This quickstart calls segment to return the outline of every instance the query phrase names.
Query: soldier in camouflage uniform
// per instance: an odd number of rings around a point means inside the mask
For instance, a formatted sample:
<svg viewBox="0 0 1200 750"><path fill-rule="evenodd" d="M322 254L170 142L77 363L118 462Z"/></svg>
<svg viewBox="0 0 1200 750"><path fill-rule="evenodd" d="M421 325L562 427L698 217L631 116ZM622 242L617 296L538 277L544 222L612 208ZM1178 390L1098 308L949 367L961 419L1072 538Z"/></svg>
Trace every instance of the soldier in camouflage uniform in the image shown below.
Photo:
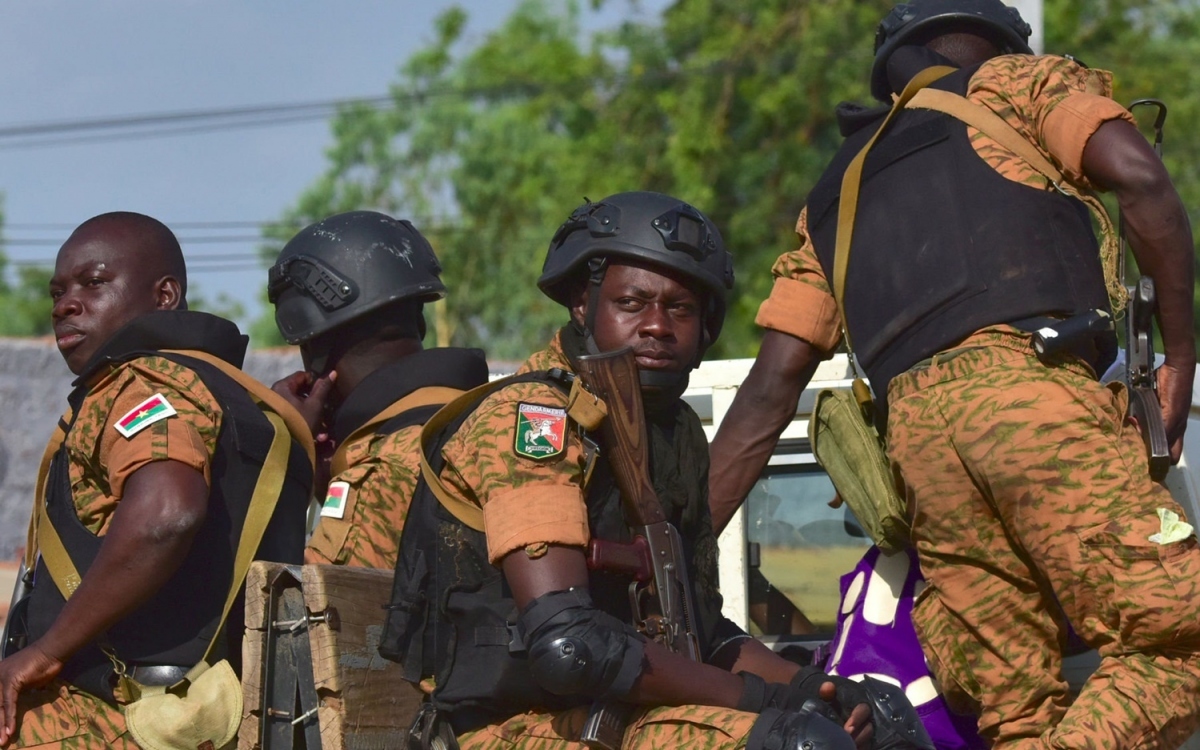
<svg viewBox="0 0 1200 750"><path fill-rule="evenodd" d="M431 467L440 464L439 499L421 483L408 518L381 652L402 661L411 679L435 678L430 703L446 719L463 748L578 748L589 706L598 698L635 704L622 747L801 748L869 747L876 727L862 686L785 661L722 617L717 580L717 545L706 502L707 443L698 417L681 399L689 374L721 330L733 264L714 225L690 205L658 193L624 193L579 207L555 235L538 286L570 311L571 322L508 383L460 412L434 418L444 426L439 450L431 442ZM701 662L673 652L632 629L627 576L588 568L584 555L592 538L627 542L632 538L601 444L598 461L580 427L566 388L578 356L632 347L641 374L653 485L668 517L679 530L697 612L693 612ZM828 710L838 725L812 710Z"/></svg>
<svg viewBox="0 0 1200 750"><path fill-rule="evenodd" d="M230 321L186 310L186 271L178 242L166 226L141 214L113 213L93 218L78 227L60 250L50 285L56 341L71 371L80 377L46 457L54 456L38 480L46 499L29 542L34 551L55 532L78 574L65 602L43 559L36 563L26 622L27 644L0 661L0 743L10 747L133 748L114 690L114 661L99 648L99 641L145 686L177 683L202 657L217 623L228 592L238 519L244 517L265 452L243 445L250 459L241 458L223 426L235 423L244 440L269 423L261 411L280 413L293 431L288 477L258 556L282 562L300 562L312 468L304 449L312 441L299 415L263 385L249 392L221 370L239 367L248 341ZM237 606L212 657L239 663L242 620Z"/></svg>
<svg viewBox="0 0 1200 750"><path fill-rule="evenodd" d="M481 351L451 348L421 349L426 329L422 305L445 297L441 268L428 242L411 224L376 212L356 211L331 216L302 230L283 248L269 275L269 292L281 334L290 343L299 345L306 370L276 383L275 389L309 417L314 434L325 433L336 448L330 463L331 482L321 488L324 501L317 526L306 547L305 562L392 569L395 565L400 535L419 472L417 443L422 423L441 406L463 392L488 381L487 365Z"/></svg>
<svg viewBox="0 0 1200 750"><path fill-rule="evenodd" d="M942 112L916 109L900 111L874 143L864 165L841 316L831 291L843 174L891 109L839 108L846 145L810 194L797 226L801 247L777 260L774 287L757 320L767 331L760 354L714 442L713 508L719 527L754 483L814 366L837 347L844 323L886 416L888 453L906 494L914 544L929 583L913 613L927 656L953 705L979 715L981 733L998 748L1175 748L1200 724L1200 555L1195 537L1168 491L1149 479L1146 452L1127 416L1124 389L1096 382L1115 345L1110 334L1082 341L1067 353L1040 362L1031 346L1031 332L1094 309L1110 311L1108 289L1120 288L1111 263L1105 268L1082 198L1095 188L1115 192L1139 266L1157 281L1166 363L1157 373L1164 419L1177 461L1189 407L1196 357L1192 329L1192 237L1185 212L1160 161L1110 94L1112 77L1067 58L1030 54L1027 24L997 0L915 0L894 10L880 26L871 90L884 103L932 65L950 68L929 87L956 94L999 117L1066 176L1057 185L999 141ZM1104 660L1073 702L1061 669L1068 622Z"/></svg>

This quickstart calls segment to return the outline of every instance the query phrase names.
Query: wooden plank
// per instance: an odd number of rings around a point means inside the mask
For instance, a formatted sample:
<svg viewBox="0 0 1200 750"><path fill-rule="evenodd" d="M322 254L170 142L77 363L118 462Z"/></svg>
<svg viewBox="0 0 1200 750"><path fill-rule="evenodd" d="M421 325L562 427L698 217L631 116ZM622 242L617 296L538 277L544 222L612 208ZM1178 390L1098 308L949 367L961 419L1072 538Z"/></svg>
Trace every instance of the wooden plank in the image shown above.
<svg viewBox="0 0 1200 750"><path fill-rule="evenodd" d="M383 606L390 600L393 571L308 564L302 570L304 596L309 614L319 616L331 612L330 621L315 621L308 630L312 647L314 679L322 702L319 714L323 746L327 750L352 750L401 746L423 697L420 689L403 679L401 665L382 658L378 652L384 614Z"/></svg>
<svg viewBox="0 0 1200 750"><path fill-rule="evenodd" d="M286 565L255 560L248 571L246 583L245 612L246 631L243 639L242 684L244 706L242 721L238 736L238 750L257 750L260 746L260 719L262 711L263 667L266 629L270 625L266 621L270 592L270 583Z"/></svg>

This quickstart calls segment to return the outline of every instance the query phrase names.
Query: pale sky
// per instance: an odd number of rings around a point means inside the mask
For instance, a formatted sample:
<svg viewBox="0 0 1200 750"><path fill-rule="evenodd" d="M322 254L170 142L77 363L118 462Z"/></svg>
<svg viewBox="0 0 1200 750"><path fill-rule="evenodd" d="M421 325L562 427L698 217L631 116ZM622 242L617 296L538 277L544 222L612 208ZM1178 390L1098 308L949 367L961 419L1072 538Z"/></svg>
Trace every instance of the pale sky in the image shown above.
<svg viewBox="0 0 1200 750"><path fill-rule="evenodd" d="M453 3L373 0L241 0L9 0L0 5L0 128L62 121L385 95L400 63L433 38L432 19ZM205 298L225 290L255 315L266 271L247 261L257 248L254 227L187 227L198 222L261 222L275 219L324 168L323 152L330 142L327 120L288 125L113 142L30 147L0 136L0 190L5 196L7 255L13 261L41 260L49 263L72 227L91 216L114 209L149 213L176 229L188 258L193 286ZM459 0L470 16L467 41L477 41L514 8L516 0ZM603 14L608 23L633 11L623 0L609 0ZM232 242L195 242L212 236L242 238ZM641 3L645 9L666 5L661 1Z"/></svg>

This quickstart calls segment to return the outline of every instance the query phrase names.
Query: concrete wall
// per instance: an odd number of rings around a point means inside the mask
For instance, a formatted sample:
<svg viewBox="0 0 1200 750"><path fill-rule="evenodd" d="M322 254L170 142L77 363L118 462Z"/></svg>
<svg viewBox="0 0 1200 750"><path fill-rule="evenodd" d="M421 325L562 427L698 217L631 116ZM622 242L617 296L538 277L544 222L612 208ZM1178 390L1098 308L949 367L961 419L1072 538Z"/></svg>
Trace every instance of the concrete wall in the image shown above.
<svg viewBox="0 0 1200 750"><path fill-rule="evenodd" d="M64 410L73 378L51 339L0 339L0 560L13 560L24 546L37 471L43 451L58 418ZM292 350L250 352L247 358L246 371L268 384L300 368L300 357Z"/></svg>

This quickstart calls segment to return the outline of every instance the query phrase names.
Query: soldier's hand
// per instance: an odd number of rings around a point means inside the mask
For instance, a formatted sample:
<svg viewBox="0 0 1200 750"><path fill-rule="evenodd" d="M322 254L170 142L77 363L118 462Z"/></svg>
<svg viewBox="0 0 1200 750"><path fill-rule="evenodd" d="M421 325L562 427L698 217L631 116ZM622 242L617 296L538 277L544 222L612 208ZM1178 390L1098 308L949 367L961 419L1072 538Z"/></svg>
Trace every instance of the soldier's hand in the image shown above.
<svg viewBox="0 0 1200 750"><path fill-rule="evenodd" d="M767 709L778 709L787 712L800 710L808 700L817 699L824 708L820 713L841 725L861 750L870 749L874 734L872 711L865 691L859 684L844 678L826 675L819 669L808 667L797 673L790 684L768 683L753 673L739 672L744 682L743 694L736 709L760 714Z"/></svg>
<svg viewBox="0 0 1200 750"><path fill-rule="evenodd" d="M24 691L44 686L55 678L63 668L63 663L45 652L36 641L20 651L0 661L0 699L3 708L0 718L4 722L0 726L0 745L6 745L15 734L17 719L17 702L19 694Z"/></svg>
<svg viewBox="0 0 1200 750"><path fill-rule="evenodd" d="M337 376L336 372L330 372L327 376L315 377L313 373L305 371L298 371L274 383L272 390L291 404L303 417L314 437L318 439L323 429L325 407Z"/></svg>
<svg viewBox="0 0 1200 750"><path fill-rule="evenodd" d="M1171 454L1172 463L1177 463L1181 457L1183 445L1183 438L1191 405L1193 379L1195 372L1194 362L1190 367L1180 367L1168 362L1157 368L1156 376L1163 417L1163 422Z"/></svg>

